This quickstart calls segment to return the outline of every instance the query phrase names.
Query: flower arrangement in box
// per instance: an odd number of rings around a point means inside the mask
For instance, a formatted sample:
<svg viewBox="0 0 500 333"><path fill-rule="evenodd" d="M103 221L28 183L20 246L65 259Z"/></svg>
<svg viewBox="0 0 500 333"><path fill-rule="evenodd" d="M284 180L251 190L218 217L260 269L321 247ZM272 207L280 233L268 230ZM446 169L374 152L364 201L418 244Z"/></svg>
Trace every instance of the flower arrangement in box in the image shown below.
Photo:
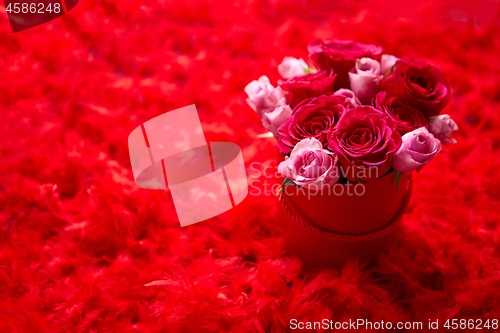
<svg viewBox="0 0 500 333"><path fill-rule="evenodd" d="M315 40L307 46L313 65L309 65L302 59L286 57L278 67L281 77L276 88L265 75L246 85L247 102L260 118L264 127L274 135L279 150L284 157L277 171L286 178L281 188L280 198L292 219L319 237L345 241L363 241L378 238L388 233L402 212L411 192L411 172L420 170L440 153L443 145L456 144L450 135L459 128L449 115L441 113L450 100L450 85L442 72L428 63L408 57L398 58L392 55L384 54L381 47L349 41L331 41ZM316 214L319 205L328 205L329 211L335 210L335 219ZM364 187L350 196L347 189L359 185ZM288 184L297 187L293 195L284 190Z"/></svg>

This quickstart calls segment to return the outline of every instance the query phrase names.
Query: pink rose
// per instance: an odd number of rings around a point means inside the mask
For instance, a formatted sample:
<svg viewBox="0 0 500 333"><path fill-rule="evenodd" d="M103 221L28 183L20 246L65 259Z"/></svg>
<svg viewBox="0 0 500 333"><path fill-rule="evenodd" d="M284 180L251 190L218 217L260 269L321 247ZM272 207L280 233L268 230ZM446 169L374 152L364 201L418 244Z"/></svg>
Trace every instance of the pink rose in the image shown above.
<svg viewBox="0 0 500 333"><path fill-rule="evenodd" d="M451 138L452 131L457 131L458 127L456 123L452 120L448 114L444 114L436 116L429 117L429 132L433 134L436 138L440 140L442 144L446 145L450 143L455 144L456 140Z"/></svg>
<svg viewBox="0 0 500 333"><path fill-rule="evenodd" d="M336 184L340 176L337 163L338 159L336 154L323 149L321 142L314 138L307 138L300 141L294 148L291 153L290 157L287 157L285 161L281 162L278 168L278 172L291 180L298 185L310 189L321 190L325 188Z"/></svg>
<svg viewBox="0 0 500 333"><path fill-rule="evenodd" d="M328 138L330 149L338 153L339 161L342 169L342 173L351 181L366 181L375 179L383 175L389 169L390 157L398 150L401 145L401 137L397 129L397 123L381 111L369 106L361 106L346 111Z"/></svg>
<svg viewBox="0 0 500 333"><path fill-rule="evenodd" d="M280 138L279 134L277 130L292 114L292 109L287 105L283 106L279 106L270 112L264 112L262 119L263 126L274 134L276 138Z"/></svg>
<svg viewBox="0 0 500 333"><path fill-rule="evenodd" d="M306 138L314 137L321 142L325 148L328 144L328 134L338 122L348 105L346 98L342 96L337 96L330 94L306 99L294 108L293 113L278 129L279 136L281 141L277 142L278 147L284 154L288 154L297 143Z"/></svg>
<svg viewBox="0 0 500 333"><path fill-rule="evenodd" d="M358 98L356 96L353 91L352 91L348 89L342 88L336 91L335 91L334 95L339 96L345 96L349 104L350 108L353 108L362 105Z"/></svg>
<svg viewBox="0 0 500 333"><path fill-rule="evenodd" d="M284 80L279 80L278 83L282 89L288 93L287 98L288 102L291 106L295 106L307 98L319 96L327 92L334 92L334 81L336 76L332 70L324 70L316 73Z"/></svg>
<svg viewBox="0 0 500 333"><path fill-rule="evenodd" d="M267 76L263 76L256 80L252 81L245 87L245 91L248 95L247 102L252 109L256 112L260 119L262 119L263 114L266 110L270 111L274 110L277 106L285 106L286 104L284 93L280 87L275 88L271 85L269 80Z"/></svg>
<svg viewBox="0 0 500 333"><path fill-rule="evenodd" d="M278 71L283 78L287 79L307 75L305 74L311 73L311 70L307 64L302 58L298 59L291 57L285 57L280 65L278 65Z"/></svg>
<svg viewBox="0 0 500 333"><path fill-rule="evenodd" d="M395 96L416 107L427 117L438 115L450 100L450 86L444 74L435 67L428 64L422 61L416 61L408 57L404 57L397 61L392 72L385 78L381 81L380 86L381 90L387 91L389 96Z"/></svg>
<svg viewBox="0 0 500 333"><path fill-rule="evenodd" d="M428 120L418 109L406 103L398 97L388 97L387 92L383 91L378 93L375 99L375 107L383 112L397 122L397 130L403 135L416 129L422 127L428 127Z"/></svg>
<svg viewBox="0 0 500 333"><path fill-rule="evenodd" d="M349 80L351 89L363 104L369 104L371 100L375 97L379 89L379 84L382 78L380 70L380 65L378 61L368 58L362 58L357 60L353 69L349 73Z"/></svg>
<svg viewBox="0 0 500 333"><path fill-rule="evenodd" d="M399 150L393 155L393 168L401 172L411 172L415 170L421 171L419 170L440 152L442 147L441 142L437 139L424 127L405 134L402 138L403 142Z"/></svg>
<svg viewBox="0 0 500 333"><path fill-rule="evenodd" d="M382 75L386 75L389 71L394 66L398 59L397 57L390 55L384 54L381 56L380 67L380 71Z"/></svg>
<svg viewBox="0 0 500 333"><path fill-rule="evenodd" d="M337 74L336 85L336 89L343 88L349 88L349 80L348 73L354 66L357 59L365 57L376 58L382 53L382 48L372 44L364 44L351 41L345 41L337 40L325 41L318 39L308 44L308 51L311 58L321 69L332 69Z"/></svg>

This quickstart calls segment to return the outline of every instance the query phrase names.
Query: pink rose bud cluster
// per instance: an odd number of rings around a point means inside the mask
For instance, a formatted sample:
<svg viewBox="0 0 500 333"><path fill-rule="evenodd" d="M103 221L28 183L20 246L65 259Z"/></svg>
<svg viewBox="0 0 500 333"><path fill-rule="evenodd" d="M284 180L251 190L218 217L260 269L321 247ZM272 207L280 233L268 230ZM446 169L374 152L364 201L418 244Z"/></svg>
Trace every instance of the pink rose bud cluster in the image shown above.
<svg viewBox="0 0 500 333"><path fill-rule="evenodd" d="M456 123L452 120L448 114L441 115L429 117L429 131L445 145L450 143L455 144L456 140L451 138L452 132L457 131L458 127Z"/></svg>
<svg viewBox="0 0 500 333"><path fill-rule="evenodd" d="M338 168L338 159L335 154L324 149L322 143L318 140L314 138L307 138L300 141L292 150L289 157L287 156L285 161L281 162L278 168L278 172L290 179L300 186L315 190L321 190L325 188L336 184L340 176Z"/></svg>
<svg viewBox="0 0 500 333"><path fill-rule="evenodd" d="M400 58L384 53L380 46L349 41L333 40L329 41L315 40L307 46L314 68L301 59L286 56L277 69L282 78L274 88L266 76L250 83L245 89L248 95L247 102L260 118L264 127L276 136L278 149L288 158L280 165L279 172L299 185L318 184L329 186L340 180L356 182L373 180L395 170L401 172L419 171L441 151L443 145L456 144L451 134L459 129L457 125L447 114L440 114L451 98L450 84L439 69L425 62L404 56ZM330 167L340 172L340 177L330 177L324 173ZM362 172L374 168L375 174Z"/></svg>
<svg viewBox="0 0 500 333"><path fill-rule="evenodd" d="M245 87L245 91L248 95L247 102L249 105L256 113L261 120L264 127L278 137L277 129L292 113L291 107L287 105L284 93L281 87L274 87L270 82L267 76L263 76L256 80L252 81Z"/></svg>
<svg viewBox="0 0 500 333"><path fill-rule="evenodd" d="M441 150L442 146L441 142L432 135L425 127L423 127L405 134L402 138L402 144L399 150L394 154L392 163L395 169L401 172L409 172L420 169L437 155Z"/></svg>
<svg viewBox="0 0 500 333"><path fill-rule="evenodd" d="M380 64L378 61L368 58L363 58L357 60L353 69L349 73L349 80L351 89L363 104L367 104L374 98L378 91L379 84L382 78Z"/></svg>
<svg viewBox="0 0 500 333"><path fill-rule="evenodd" d="M348 89L342 88L336 91L335 91L334 95L339 96L344 96L347 100L349 104L350 108L354 108L362 105L360 101L353 91L352 91Z"/></svg>
<svg viewBox="0 0 500 333"><path fill-rule="evenodd" d="M302 58L298 59L291 57L285 57L281 64L278 67L278 71L281 76L285 79L287 79L307 75L305 74L313 73L313 71Z"/></svg>

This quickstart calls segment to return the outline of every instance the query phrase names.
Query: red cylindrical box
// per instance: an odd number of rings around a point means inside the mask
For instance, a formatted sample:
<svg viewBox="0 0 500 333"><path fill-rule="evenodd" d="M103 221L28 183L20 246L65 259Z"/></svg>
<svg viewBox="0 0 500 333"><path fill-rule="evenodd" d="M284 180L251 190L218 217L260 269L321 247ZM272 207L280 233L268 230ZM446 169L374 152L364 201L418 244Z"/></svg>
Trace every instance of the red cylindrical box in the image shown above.
<svg viewBox="0 0 500 333"><path fill-rule="evenodd" d="M401 232L400 225L398 221L406 208L411 192L411 174L404 174L397 190L392 172L367 184L358 185L356 189L354 184L339 184L327 191L311 191L293 186L286 186L281 188L280 201L278 212L278 222L282 227L285 233L287 250L301 259L305 268L322 266L333 267L339 267L348 259L357 259L370 265L375 264L380 253L386 249L397 237ZM363 194L360 186L364 186Z"/></svg>

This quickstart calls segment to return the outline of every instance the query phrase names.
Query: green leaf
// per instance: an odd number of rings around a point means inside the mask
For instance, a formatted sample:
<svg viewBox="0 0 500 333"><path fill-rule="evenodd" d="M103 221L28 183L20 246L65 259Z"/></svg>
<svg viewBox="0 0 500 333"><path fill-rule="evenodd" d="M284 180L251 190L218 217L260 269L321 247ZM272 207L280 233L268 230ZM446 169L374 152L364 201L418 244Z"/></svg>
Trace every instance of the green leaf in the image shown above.
<svg viewBox="0 0 500 333"><path fill-rule="evenodd" d="M395 183L397 191L399 187L399 184L404 173L396 170L394 170L393 176Z"/></svg>
<svg viewBox="0 0 500 333"><path fill-rule="evenodd" d="M294 186L301 187L298 185L290 179L289 178L285 178L285 179L281 186L283 187L286 186Z"/></svg>
<svg viewBox="0 0 500 333"><path fill-rule="evenodd" d="M305 70L306 73L309 72L308 74L311 73L316 73L318 70L314 65L312 62L308 62L308 66L307 71Z"/></svg>
<svg viewBox="0 0 500 333"><path fill-rule="evenodd" d="M383 77L384 78L388 77L392 72L395 66L394 64L391 68Z"/></svg>

